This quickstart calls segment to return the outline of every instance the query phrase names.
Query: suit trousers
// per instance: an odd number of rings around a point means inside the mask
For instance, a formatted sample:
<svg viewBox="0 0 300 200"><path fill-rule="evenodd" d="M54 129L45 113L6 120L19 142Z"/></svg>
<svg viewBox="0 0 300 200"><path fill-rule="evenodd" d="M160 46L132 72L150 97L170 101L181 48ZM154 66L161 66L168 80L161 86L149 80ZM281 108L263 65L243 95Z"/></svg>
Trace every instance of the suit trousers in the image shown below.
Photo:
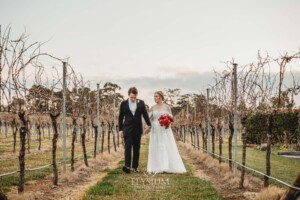
<svg viewBox="0 0 300 200"><path fill-rule="evenodd" d="M140 149L141 139L141 134L132 132L133 133L128 133L124 134L125 152L125 166L130 168L130 167L134 168L138 168L139 160ZM132 149L133 151L133 159L132 156ZM132 164L131 162L132 160Z"/></svg>

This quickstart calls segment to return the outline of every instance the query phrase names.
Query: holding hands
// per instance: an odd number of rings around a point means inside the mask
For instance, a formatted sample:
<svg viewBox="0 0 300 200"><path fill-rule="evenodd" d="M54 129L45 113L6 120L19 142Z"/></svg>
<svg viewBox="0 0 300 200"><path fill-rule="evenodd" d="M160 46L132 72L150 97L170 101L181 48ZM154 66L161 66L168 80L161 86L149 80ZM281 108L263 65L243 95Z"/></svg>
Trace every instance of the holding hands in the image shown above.
<svg viewBox="0 0 300 200"><path fill-rule="evenodd" d="M147 125L145 125L144 128L144 134L148 134L150 131L150 129L151 127Z"/></svg>

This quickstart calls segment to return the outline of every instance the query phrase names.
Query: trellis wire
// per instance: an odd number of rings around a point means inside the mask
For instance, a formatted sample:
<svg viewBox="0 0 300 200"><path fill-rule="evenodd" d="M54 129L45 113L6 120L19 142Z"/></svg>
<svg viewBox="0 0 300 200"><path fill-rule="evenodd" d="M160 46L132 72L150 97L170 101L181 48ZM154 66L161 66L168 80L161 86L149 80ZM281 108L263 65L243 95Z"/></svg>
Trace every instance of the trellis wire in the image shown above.
<svg viewBox="0 0 300 200"><path fill-rule="evenodd" d="M28 168L24 170L26 171L34 171L42 169L49 168L51 165L52 167L52 164L48 164L46 165L33 168ZM20 170L16 170L18 171L8 172L9 173L0 174L0 178L1 177L12 175L20 172ZM78 158L83 156L84 155L81 155L74 157L74 159ZM87 151L87 154L95 151L93 150L89 150L91 151ZM61 165L63 161L61 161L60 163Z"/></svg>
<svg viewBox="0 0 300 200"><path fill-rule="evenodd" d="M249 170L259 174L263 176L265 176L278 182L290 188L300 191L300 188L298 187L296 187L281 180L271 176L269 176L259 171L249 167L245 166L240 163L235 161L232 159L227 158L219 155L215 153L210 152L210 154L212 154L219 158L225 159L226 160L231 161L242 167L244 167ZM205 152L207 153L207 150L204 149L199 146L198 148L196 145L192 144L193 147L198 149L198 150L200 149ZM180 137L179 140L183 142L183 141Z"/></svg>

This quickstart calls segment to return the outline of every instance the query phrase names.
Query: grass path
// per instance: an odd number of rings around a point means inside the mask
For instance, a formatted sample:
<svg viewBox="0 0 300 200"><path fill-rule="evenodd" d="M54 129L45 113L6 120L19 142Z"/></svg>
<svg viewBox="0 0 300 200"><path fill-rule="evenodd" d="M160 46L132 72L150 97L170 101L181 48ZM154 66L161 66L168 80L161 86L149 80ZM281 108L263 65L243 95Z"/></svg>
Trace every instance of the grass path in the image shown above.
<svg viewBox="0 0 300 200"><path fill-rule="evenodd" d="M187 174L159 174L148 176L145 174L147 165L148 147L149 138L145 137L142 141L140 160L140 171L137 175L133 173L129 174L122 173L122 167L124 164L124 160L120 162L116 169L109 170L107 175L99 182L88 190L84 197L84 200L103 199L189 199L216 200L221 198L215 188L208 182L200 179L194 176L194 171L190 165L184 160L184 163L187 170Z"/></svg>

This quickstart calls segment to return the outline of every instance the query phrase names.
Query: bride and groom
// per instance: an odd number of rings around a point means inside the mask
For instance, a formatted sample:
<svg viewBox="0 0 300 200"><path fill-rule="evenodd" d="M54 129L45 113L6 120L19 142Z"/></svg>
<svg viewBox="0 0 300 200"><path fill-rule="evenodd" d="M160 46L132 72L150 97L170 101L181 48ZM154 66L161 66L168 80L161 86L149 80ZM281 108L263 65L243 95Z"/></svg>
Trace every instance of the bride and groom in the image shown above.
<svg viewBox="0 0 300 200"><path fill-rule="evenodd" d="M139 166L139 161L141 138L143 133L142 118L143 117L147 125L144 129L145 134L150 132L149 151L148 155L147 172L150 173L160 173L164 172L171 173L185 173L186 171L183 163L177 148L173 133L171 128L162 127L159 122L160 115L172 115L170 107L163 103L164 97L163 93L161 91L155 92L154 99L156 104L152 106L148 114L144 101L137 99L138 92L136 88L132 87L128 91L129 98L121 103L119 113L119 127L120 135L123 136L125 145L125 166L123 166L123 171L127 173L131 173L131 167L135 173L139 172L138 168ZM132 154L132 149L133 151L133 157Z"/></svg>

